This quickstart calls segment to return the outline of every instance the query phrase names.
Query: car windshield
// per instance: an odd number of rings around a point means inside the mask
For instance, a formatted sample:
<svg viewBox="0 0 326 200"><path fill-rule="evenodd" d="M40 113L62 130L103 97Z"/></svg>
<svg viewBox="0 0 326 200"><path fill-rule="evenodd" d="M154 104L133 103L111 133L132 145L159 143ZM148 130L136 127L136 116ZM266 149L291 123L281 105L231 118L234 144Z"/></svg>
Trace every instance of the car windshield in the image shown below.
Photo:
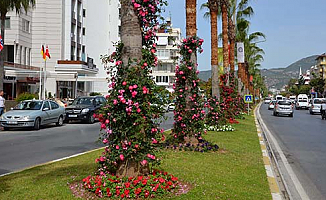
<svg viewBox="0 0 326 200"><path fill-rule="evenodd" d="M14 110L40 110L42 106L42 103L44 102L40 101L25 101L20 103L14 107Z"/></svg>
<svg viewBox="0 0 326 200"><path fill-rule="evenodd" d="M323 100L321 99L315 99L314 102L314 104L322 104Z"/></svg>
<svg viewBox="0 0 326 200"><path fill-rule="evenodd" d="M78 98L74 100L72 104L73 105L79 105L83 104L86 105L84 104L89 105L93 105L94 99L95 98Z"/></svg>
<svg viewBox="0 0 326 200"><path fill-rule="evenodd" d="M299 99L299 102L308 102L308 100L306 99Z"/></svg>
<svg viewBox="0 0 326 200"><path fill-rule="evenodd" d="M278 104L281 105L291 105L291 102L287 101L279 101Z"/></svg>

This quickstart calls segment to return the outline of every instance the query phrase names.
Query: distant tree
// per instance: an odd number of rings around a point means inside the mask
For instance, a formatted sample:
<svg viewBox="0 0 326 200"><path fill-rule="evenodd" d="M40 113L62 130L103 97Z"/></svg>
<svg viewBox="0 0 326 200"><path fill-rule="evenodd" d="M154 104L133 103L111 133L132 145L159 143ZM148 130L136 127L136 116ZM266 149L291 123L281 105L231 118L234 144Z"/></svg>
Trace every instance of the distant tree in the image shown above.
<svg viewBox="0 0 326 200"><path fill-rule="evenodd" d="M315 92L319 93L317 94L322 94L324 93L325 81L324 79L323 81L323 79L319 77L320 78L315 78L311 80L309 85L313 88L314 88Z"/></svg>

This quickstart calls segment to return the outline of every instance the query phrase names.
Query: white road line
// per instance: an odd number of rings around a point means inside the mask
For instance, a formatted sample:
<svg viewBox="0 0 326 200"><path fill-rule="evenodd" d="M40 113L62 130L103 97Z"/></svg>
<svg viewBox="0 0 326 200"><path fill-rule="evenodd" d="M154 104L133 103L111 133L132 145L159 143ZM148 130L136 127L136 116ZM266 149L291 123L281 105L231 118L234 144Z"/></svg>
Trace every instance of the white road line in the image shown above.
<svg viewBox="0 0 326 200"><path fill-rule="evenodd" d="M302 200L310 200L310 199L302 186L299 180L289 163L284 154L277 141L273 135L269 130L261 117L259 110L260 106L259 106L257 114L260 120L261 124L261 125L266 132L273 143L275 147L277 152L278 152L283 163L286 169L288 174L292 180L293 183Z"/></svg>

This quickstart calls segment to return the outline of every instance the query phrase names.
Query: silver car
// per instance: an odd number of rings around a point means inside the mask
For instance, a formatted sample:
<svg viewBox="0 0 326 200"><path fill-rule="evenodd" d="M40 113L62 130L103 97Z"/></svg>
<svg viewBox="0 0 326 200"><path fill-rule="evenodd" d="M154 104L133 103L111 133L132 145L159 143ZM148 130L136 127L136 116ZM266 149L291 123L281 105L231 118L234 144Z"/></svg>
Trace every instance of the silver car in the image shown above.
<svg viewBox="0 0 326 200"><path fill-rule="evenodd" d="M321 105L324 99L322 98L316 98L312 99L311 105L309 109L309 113L312 115L316 113L320 114L320 111Z"/></svg>
<svg viewBox="0 0 326 200"><path fill-rule="evenodd" d="M294 106L290 100L280 100L275 103L273 115L275 116L282 115L290 115L288 116L293 117L293 111Z"/></svg>
<svg viewBox="0 0 326 200"><path fill-rule="evenodd" d="M56 102L49 100L27 100L21 102L16 106L9 111L3 114L0 118L0 122L2 127L6 130L13 128L19 128L30 127L36 129L34 130L39 130L41 125L49 124L52 123L56 123L57 127L63 125L64 118L65 114L65 108L60 106Z"/></svg>

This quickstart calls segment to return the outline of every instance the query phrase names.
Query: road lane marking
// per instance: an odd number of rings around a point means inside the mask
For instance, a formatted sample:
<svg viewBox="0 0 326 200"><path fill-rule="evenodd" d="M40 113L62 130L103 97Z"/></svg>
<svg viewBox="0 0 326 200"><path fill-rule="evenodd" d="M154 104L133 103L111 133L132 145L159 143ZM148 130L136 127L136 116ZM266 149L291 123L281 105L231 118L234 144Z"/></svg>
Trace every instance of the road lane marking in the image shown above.
<svg viewBox="0 0 326 200"><path fill-rule="evenodd" d="M270 143L268 138L270 138L271 142L274 144L276 151L279 155L283 164L297 191L302 200L310 200L310 199L304 189L289 163L284 154L277 141L271 132L270 132L260 114L259 109L261 105L261 103L257 108L255 113L255 117L257 115L258 120L259 118L261 128L263 129L265 134L267 134L268 137L266 137L267 142ZM291 195L289 190L287 187L287 186L284 181L283 181L289 195ZM274 153L271 149L271 153L274 155L274 159L275 157ZM276 158L275 160L276 164L278 165ZM280 171L279 166L277 166L278 170ZM280 176L282 176L281 173L280 174Z"/></svg>

